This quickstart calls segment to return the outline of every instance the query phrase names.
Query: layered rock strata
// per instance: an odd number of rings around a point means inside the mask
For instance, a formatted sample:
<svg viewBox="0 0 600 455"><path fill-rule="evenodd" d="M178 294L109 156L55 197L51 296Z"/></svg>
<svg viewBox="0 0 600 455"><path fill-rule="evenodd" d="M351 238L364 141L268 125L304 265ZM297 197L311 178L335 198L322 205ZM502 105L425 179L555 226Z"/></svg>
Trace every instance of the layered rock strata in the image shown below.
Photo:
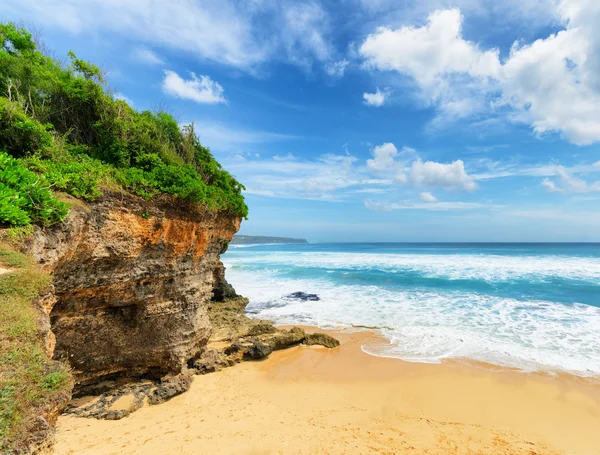
<svg viewBox="0 0 600 455"><path fill-rule="evenodd" d="M44 297L43 307L50 321L47 342L48 351L55 359L66 360L72 367L77 386L81 388L114 378L144 377L156 378L184 371L188 361L201 353L211 334L211 325L207 312L207 304L212 298L215 277L219 277L219 256L240 226L241 219L204 210L196 206L169 198L148 202L128 195L110 194L95 203L86 205L74 199L67 221L53 228L36 231L26 248L53 276L53 291Z"/></svg>

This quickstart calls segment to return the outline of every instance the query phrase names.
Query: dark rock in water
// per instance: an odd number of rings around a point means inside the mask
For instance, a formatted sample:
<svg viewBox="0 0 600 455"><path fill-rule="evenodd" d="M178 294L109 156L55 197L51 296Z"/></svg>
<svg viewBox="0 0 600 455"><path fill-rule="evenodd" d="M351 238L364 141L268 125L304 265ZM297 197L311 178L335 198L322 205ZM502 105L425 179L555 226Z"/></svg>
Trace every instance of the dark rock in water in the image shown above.
<svg viewBox="0 0 600 455"><path fill-rule="evenodd" d="M187 375L182 374L177 376L163 379L159 385L148 393L148 400L149 404L158 404L164 402L173 397L187 391L190 387L192 381L192 377Z"/></svg>
<svg viewBox="0 0 600 455"><path fill-rule="evenodd" d="M316 294L310 294L302 292L295 292L285 297L291 299L298 299L304 301L319 301L320 299L318 295Z"/></svg>
<svg viewBox="0 0 600 455"><path fill-rule="evenodd" d="M312 333L314 334L309 334L305 336L304 343L306 345L320 345L324 346L328 348L334 348L339 346L340 342L336 339L328 335L320 333Z"/></svg>

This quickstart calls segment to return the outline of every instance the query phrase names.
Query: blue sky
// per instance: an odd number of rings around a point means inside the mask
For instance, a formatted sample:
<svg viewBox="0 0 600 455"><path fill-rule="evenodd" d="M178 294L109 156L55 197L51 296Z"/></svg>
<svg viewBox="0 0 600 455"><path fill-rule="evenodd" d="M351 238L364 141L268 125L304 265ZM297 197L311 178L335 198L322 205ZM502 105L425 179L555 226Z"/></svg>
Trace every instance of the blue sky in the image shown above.
<svg viewBox="0 0 600 455"><path fill-rule="evenodd" d="M0 17L39 30L48 49L61 57L69 50L102 66L115 96L125 98L137 109L167 109L183 124L193 121L204 145L208 145L217 159L247 187L246 195L251 217L242 224L241 234L300 236L313 241L600 241L600 35L595 32L600 21L600 3L595 0L403 0L279 0L172 0L168 3L154 0L4 0L0 5Z"/></svg>

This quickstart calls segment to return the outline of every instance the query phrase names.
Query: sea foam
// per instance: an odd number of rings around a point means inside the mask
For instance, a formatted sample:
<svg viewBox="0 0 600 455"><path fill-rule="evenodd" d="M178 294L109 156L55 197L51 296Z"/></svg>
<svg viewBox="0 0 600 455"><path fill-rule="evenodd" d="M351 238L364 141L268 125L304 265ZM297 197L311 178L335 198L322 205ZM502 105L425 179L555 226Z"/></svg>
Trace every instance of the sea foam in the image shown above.
<svg viewBox="0 0 600 455"><path fill-rule="evenodd" d="M352 253L330 252L311 252L295 253L274 251L226 254L227 277L238 291L250 299L248 311L262 318L270 318L282 323L315 325L325 327L378 327L389 344L363 346L366 353L419 362L438 362L447 358L466 358L528 370L566 371L583 376L600 375L600 308L575 302L565 304L548 299L555 292L550 288L538 298L521 298L519 291L527 283L537 282L545 289L553 286L557 279L568 280L574 287L600 290L600 258L518 256ZM296 291L319 294L320 301L297 301L284 297ZM507 291L498 284L520 280L520 287ZM475 293L473 283L488 283L484 291ZM453 280L460 280L464 286L451 285ZM351 274L348 280L341 274Z"/></svg>

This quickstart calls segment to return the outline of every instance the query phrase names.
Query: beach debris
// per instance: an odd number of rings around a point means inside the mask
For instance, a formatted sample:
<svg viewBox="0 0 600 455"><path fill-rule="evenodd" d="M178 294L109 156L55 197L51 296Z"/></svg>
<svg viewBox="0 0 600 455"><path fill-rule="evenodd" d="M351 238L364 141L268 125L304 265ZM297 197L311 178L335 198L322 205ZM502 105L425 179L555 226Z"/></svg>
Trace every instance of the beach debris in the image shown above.
<svg viewBox="0 0 600 455"><path fill-rule="evenodd" d="M305 293L300 291L298 291L290 294L285 297L288 299L296 299L304 301L319 301L320 297L316 294Z"/></svg>

